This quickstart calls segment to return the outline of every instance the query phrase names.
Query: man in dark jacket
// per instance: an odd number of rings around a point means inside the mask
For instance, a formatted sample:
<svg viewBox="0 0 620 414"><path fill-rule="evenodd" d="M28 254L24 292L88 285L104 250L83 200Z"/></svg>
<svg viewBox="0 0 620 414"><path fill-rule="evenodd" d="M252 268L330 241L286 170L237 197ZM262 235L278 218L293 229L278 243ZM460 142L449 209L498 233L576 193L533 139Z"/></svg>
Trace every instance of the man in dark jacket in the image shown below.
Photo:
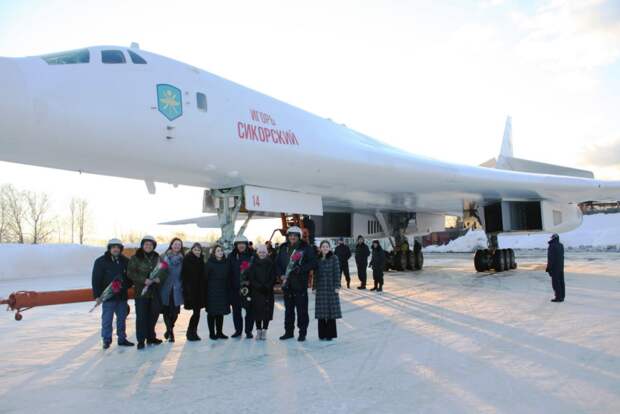
<svg viewBox="0 0 620 414"><path fill-rule="evenodd" d="M235 333L231 336L234 338L240 337L244 329L244 319L242 315L242 310L245 309L245 331L247 338L253 338L252 334L254 323L250 306L244 306L241 295L242 266L248 269L255 259L254 253L249 250L249 242L245 236L237 236L234 241L234 249L228 257L229 270L231 279L229 297L233 313L233 320L235 328Z"/></svg>
<svg viewBox="0 0 620 414"><path fill-rule="evenodd" d="M370 251L368 247L365 243L364 236L358 236L355 252L355 258L357 269L358 277L360 281L360 285L357 289L366 289L367 273L368 258L370 255Z"/></svg>
<svg viewBox="0 0 620 414"><path fill-rule="evenodd" d="M127 276L128 259L122 254L123 246L122 242L117 239L112 239L108 242L106 252L94 262L92 274L92 285L93 295L95 299L100 298L108 286L112 286L112 282L119 281L114 286L114 291L110 292L111 296L102 303L102 328L101 333L103 341L103 348L108 349L112 341L113 328L112 326L114 315L116 315L116 325L118 341L118 346L134 346L134 343L128 341L126 335L126 321L128 309L127 299L128 299L127 291L131 284Z"/></svg>
<svg viewBox="0 0 620 414"><path fill-rule="evenodd" d="M308 295L307 291L310 271L315 269L317 263L314 248L301 239L302 231L298 226L288 228L287 235L287 242L280 246L276 262L276 274L283 279L283 293L285 305L285 334L279 338L283 340L294 338L295 311L297 315L297 324L299 331L299 342L305 341L309 322L308 307ZM293 262L289 269L289 262L296 256L300 257ZM290 271L287 276L287 269Z"/></svg>
<svg viewBox="0 0 620 414"><path fill-rule="evenodd" d="M344 238L339 238L338 245L335 249L335 254L339 260L341 276L343 272L346 280L347 288L350 288L350 274L349 270L348 261L352 255L350 248L344 243Z"/></svg>
<svg viewBox="0 0 620 414"><path fill-rule="evenodd" d="M560 243L558 234L553 234L549 242L548 251L548 259L546 271L552 279L552 286L556 297L550 301L554 302L563 302L565 297L564 266L564 246Z"/></svg>

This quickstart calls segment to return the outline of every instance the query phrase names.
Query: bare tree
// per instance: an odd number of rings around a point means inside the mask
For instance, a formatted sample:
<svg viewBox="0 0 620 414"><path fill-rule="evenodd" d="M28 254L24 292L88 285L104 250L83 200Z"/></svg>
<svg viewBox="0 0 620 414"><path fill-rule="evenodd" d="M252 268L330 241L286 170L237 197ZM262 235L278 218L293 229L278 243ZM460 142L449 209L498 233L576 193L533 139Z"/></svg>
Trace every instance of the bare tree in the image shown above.
<svg viewBox="0 0 620 414"><path fill-rule="evenodd" d="M88 204L87 200L83 199L77 199L77 217L76 222L78 229L79 243L84 245L85 235L86 231L87 231L89 215L88 214Z"/></svg>
<svg viewBox="0 0 620 414"><path fill-rule="evenodd" d="M27 192L24 196L28 207L27 212L27 220L31 227L32 244L36 244L45 243L53 233L53 220L49 217L50 203L48 195L44 193Z"/></svg>
<svg viewBox="0 0 620 414"><path fill-rule="evenodd" d="M72 199L69 206L70 210L70 215L71 237L71 243L75 243L75 232L76 220L78 201L76 198L72 198Z"/></svg>
<svg viewBox="0 0 620 414"><path fill-rule="evenodd" d="M25 242L25 234L26 208L24 200L24 194L11 185L6 185L4 188L4 196L6 204L7 214L8 219L7 226L11 239L16 242L22 244Z"/></svg>
<svg viewBox="0 0 620 414"><path fill-rule="evenodd" d="M8 241L8 210L6 198L5 194L6 190L6 185L0 187L0 243Z"/></svg>

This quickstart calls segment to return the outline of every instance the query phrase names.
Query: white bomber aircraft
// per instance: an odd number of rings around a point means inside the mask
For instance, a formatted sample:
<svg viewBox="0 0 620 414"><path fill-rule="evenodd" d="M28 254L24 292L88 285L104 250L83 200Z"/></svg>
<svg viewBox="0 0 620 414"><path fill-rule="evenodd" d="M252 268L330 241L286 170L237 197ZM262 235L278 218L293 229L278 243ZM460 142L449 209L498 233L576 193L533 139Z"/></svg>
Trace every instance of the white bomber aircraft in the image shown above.
<svg viewBox="0 0 620 414"><path fill-rule="evenodd" d="M479 166L467 166L433 160L392 147L350 129L181 62L141 50L135 43L130 47L102 46L41 56L18 58L0 58L0 79L4 99L0 100L0 159L11 162L144 180L150 192L155 192L155 181L205 188L204 211L218 214L175 223L194 223L207 228L215 221L222 230L222 241L229 245L235 234L235 219L278 215L282 213L312 215L316 221L317 235L350 237L359 234L376 237L389 236L399 245L406 235L419 236L444 229L445 215L458 215L485 228L490 248L476 252L475 269L502 271L515 266L513 251L499 248L496 235L503 232L564 232L578 227L582 221L579 202L620 200L620 181L600 181L585 171L513 158L510 117L507 121L500 158ZM418 269L423 265L420 252L410 259Z"/></svg>

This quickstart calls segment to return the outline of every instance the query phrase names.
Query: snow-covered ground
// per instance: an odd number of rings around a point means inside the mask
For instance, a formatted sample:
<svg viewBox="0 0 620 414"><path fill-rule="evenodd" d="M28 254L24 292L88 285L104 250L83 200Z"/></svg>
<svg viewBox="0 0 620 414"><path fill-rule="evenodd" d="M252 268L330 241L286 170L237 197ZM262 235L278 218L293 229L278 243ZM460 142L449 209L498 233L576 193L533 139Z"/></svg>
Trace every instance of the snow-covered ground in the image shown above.
<svg viewBox="0 0 620 414"><path fill-rule="evenodd" d="M582 225L575 230L561 234L560 238L566 249L594 251L620 251L620 214L597 214L584 216ZM470 231L463 236L443 246L429 246L424 249L425 252L473 252L478 249L487 247L487 239L483 230ZM499 243L501 248L526 249L546 249L550 234L534 233L513 235L499 234Z"/></svg>
<svg viewBox="0 0 620 414"><path fill-rule="evenodd" d="M25 312L23 321L17 323L8 312L0 318L0 413L96 413L121 412L228 413L232 412L317 413L611 413L620 412L620 254L571 252L567 254L567 301L562 304L550 303L551 289L542 252L524 252L519 258L519 269L499 274L474 274L471 254L427 254L425 270L415 273L388 273L383 294L346 289L342 294L344 319L338 322L339 339L328 343L317 340L316 321L312 319L307 343L277 341L283 326L283 308L279 301L267 342L247 340L208 341L204 319L200 326L201 343L186 342L183 333L189 320L184 310L178 324L177 342L141 351L115 347L103 352L99 342L99 312L89 313L90 303L41 308ZM18 289L55 289L88 286L90 277L86 259L83 268L67 266L65 275L0 280L0 297ZM130 338L134 337L134 314L128 320ZM232 332L232 318L226 317L225 332ZM157 330L163 332L162 321Z"/></svg>

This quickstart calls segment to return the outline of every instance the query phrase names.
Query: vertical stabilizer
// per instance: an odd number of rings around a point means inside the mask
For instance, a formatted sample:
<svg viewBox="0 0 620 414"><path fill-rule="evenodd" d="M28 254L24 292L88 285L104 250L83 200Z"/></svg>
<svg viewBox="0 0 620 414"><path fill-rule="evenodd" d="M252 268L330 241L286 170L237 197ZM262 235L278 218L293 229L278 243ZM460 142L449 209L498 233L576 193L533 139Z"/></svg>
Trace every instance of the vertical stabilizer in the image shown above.
<svg viewBox="0 0 620 414"><path fill-rule="evenodd" d="M500 157L513 157L512 129L512 123L511 116L508 116L506 120L503 138L500 154L499 153Z"/></svg>

